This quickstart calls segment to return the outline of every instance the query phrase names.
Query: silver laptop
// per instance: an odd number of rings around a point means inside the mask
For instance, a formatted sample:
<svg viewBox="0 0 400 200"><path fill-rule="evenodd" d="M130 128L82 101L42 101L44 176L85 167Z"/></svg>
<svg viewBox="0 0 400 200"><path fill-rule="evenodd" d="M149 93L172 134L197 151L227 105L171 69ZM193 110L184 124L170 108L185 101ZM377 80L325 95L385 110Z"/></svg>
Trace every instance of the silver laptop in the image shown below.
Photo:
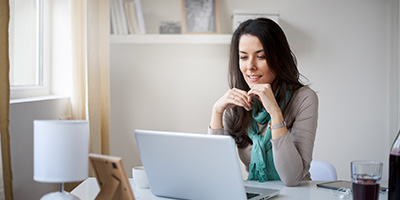
<svg viewBox="0 0 400 200"><path fill-rule="evenodd" d="M135 136L142 162L144 166L152 193L157 196L171 198L208 200L219 199L240 200L249 199L253 200L262 199L268 199L279 194L279 190L253 187L245 187L242 179L236 147L234 139L229 136L221 136L200 134L167 132L144 130L135 130Z"/></svg>

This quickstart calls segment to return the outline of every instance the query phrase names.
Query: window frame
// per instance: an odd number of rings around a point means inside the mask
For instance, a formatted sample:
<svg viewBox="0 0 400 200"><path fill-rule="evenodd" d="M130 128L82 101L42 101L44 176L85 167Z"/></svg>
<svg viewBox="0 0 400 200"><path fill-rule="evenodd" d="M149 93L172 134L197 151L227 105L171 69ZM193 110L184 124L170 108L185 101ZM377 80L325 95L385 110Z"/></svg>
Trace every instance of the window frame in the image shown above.
<svg viewBox="0 0 400 200"><path fill-rule="evenodd" d="M44 4L43 0L36 0L36 31L37 35L36 42L36 51L37 63L35 63L38 67L39 72L38 75L38 85L20 86L10 86L10 100L16 99L50 95L50 71L49 67L44 60L45 56L44 57L45 50L44 46L45 44L44 37L45 33L44 26Z"/></svg>

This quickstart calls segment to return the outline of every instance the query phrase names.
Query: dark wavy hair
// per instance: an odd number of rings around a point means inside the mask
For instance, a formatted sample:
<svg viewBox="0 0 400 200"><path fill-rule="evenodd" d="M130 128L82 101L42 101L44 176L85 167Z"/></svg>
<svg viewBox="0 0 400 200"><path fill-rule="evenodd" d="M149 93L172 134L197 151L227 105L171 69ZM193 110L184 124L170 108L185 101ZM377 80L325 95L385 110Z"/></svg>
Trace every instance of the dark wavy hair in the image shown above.
<svg viewBox="0 0 400 200"><path fill-rule="evenodd" d="M265 18L260 18L256 19L252 19L242 22L235 31L232 37L230 49L229 71L228 78L230 88L237 88L246 91L250 90L240 70L239 63L239 42L242 35L249 35L256 36L262 44L266 59L269 68L276 76L276 78L271 85L276 83L280 85L276 100L280 106L285 103L287 103L286 92L289 91L293 93L303 85L300 81L300 74L297 68L297 63L295 55L292 53L286 37L282 29L272 20ZM232 112L233 116L231 121L227 121L227 128L229 133L235 140L238 147L243 148L252 143L246 132L251 118L251 113L240 107L233 107Z"/></svg>

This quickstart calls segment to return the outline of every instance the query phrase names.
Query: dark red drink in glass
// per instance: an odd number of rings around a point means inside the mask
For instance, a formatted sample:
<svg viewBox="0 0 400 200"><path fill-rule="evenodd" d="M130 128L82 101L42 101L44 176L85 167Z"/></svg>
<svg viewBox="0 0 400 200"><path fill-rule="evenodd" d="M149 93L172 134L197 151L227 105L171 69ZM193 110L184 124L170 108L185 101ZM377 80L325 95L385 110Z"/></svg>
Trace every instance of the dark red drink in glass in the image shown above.
<svg viewBox="0 0 400 200"><path fill-rule="evenodd" d="M380 184L376 183L376 180L370 179L358 179L358 183L354 183L353 181L353 200L377 200L379 197L379 185Z"/></svg>
<svg viewBox="0 0 400 200"><path fill-rule="evenodd" d="M379 200L379 191L380 181L382 177L382 171L383 165L381 162L373 161L351 161L351 174L353 186L353 200Z"/></svg>

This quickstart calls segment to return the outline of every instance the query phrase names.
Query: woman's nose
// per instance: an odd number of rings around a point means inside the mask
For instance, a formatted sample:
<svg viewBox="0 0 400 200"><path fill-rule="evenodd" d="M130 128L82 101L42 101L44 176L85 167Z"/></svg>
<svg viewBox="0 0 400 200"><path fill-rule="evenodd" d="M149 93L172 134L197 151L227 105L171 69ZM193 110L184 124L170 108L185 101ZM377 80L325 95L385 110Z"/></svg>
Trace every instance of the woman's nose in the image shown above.
<svg viewBox="0 0 400 200"><path fill-rule="evenodd" d="M255 70L257 68L256 61L255 59L251 57L249 60L247 67L248 70Z"/></svg>

